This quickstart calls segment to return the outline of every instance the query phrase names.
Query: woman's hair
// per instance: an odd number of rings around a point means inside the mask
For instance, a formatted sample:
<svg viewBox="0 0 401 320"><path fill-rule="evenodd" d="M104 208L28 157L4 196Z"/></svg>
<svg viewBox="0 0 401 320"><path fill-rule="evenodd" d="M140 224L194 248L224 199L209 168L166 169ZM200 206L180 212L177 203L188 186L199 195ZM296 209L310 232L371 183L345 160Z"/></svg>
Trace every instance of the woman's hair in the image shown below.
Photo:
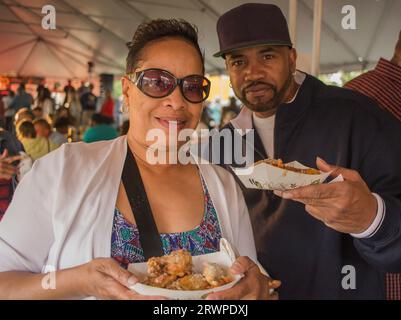
<svg viewBox="0 0 401 320"><path fill-rule="evenodd" d="M35 116L32 111L27 108L23 108L16 112L16 113L14 117L16 127L18 124L18 123L24 120L28 120L33 121L35 118Z"/></svg>
<svg viewBox="0 0 401 320"><path fill-rule="evenodd" d="M202 71L204 74L204 55L199 47L198 40L197 27L181 19L157 19L149 22L145 22L139 25L133 37L132 41L127 43L129 51L126 61L126 73L131 73L137 66L137 64L140 59L140 52L149 42L168 37L177 37L182 39L193 45L198 52L202 63Z"/></svg>
<svg viewBox="0 0 401 320"><path fill-rule="evenodd" d="M17 134L19 138L35 138L36 136L36 132L34 126L34 124L30 121L23 121L18 125L17 130Z"/></svg>

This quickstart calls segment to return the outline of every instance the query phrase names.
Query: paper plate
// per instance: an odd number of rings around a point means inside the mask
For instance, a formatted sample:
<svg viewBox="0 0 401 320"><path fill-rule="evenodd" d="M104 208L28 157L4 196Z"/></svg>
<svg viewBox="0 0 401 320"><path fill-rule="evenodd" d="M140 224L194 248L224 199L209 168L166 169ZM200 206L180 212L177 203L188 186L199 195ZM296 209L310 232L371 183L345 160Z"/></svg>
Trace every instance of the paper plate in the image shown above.
<svg viewBox="0 0 401 320"><path fill-rule="evenodd" d="M246 168L232 168L233 172L237 175L245 187L253 189L278 190L282 191L296 188L304 186L323 183L330 174L330 172L321 172L321 174L305 174L287 170L262 162L261 162L253 166ZM299 169L307 169L309 168L296 161L284 164Z"/></svg>
<svg viewBox="0 0 401 320"><path fill-rule="evenodd" d="M139 294L144 295L152 295L163 296L171 299L188 300L195 300L204 299L208 294L228 289L232 287L241 279L241 275L233 275L233 281L225 285L207 290L194 290L192 291L176 290L167 289L154 287L140 283L137 283L130 288ZM192 257L193 267L193 272L200 272L204 262L216 263L227 268L230 268L236 258L235 252L226 239L220 239L220 251L218 252L202 255ZM136 263L134 264L129 264L128 270L136 275L140 279L144 279L147 275L147 263Z"/></svg>

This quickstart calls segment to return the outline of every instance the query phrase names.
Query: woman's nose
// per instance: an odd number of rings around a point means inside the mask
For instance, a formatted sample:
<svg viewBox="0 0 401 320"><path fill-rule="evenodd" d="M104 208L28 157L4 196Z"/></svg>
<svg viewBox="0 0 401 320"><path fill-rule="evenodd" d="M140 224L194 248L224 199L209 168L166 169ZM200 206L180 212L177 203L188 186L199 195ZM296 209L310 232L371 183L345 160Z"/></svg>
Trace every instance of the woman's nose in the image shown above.
<svg viewBox="0 0 401 320"><path fill-rule="evenodd" d="M172 110L179 110L184 108L187 106L187 102L183 96L182 94L179 86L177 86L173 91L167 98L168 98L167 102L170 107L174 109Z"/></svg>

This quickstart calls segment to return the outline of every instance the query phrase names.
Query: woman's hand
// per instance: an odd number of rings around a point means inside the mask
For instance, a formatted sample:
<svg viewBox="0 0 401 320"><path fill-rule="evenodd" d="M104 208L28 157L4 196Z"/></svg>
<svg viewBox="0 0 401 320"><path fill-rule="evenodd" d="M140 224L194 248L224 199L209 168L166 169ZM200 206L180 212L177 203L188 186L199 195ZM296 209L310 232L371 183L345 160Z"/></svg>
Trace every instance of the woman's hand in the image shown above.
<svg viewBox="0 0 401 320"><path fill-rule="evenodd" d="M244 276L236 285L229 289L211 294L207 296L207 300L278 300L278 293L270 291L276 289L281 285L280 281L272 279L262 274L259 268L252 260L247 257L239 257L234 263L230 270L231 273L236 274L244 274Z"/></svg>
<svg viewBox="0 0 401 320"><path fill-rule="evenodd" d="M138 282L138 279L130 272L124 269L112 258L98 258L78 267L77 268L78 275L77 279L81 282L79 292L85 296L94 296L101 299L134 300L154 300L165 299L167 298L156 296L141 296L128 288Z"/></svg>

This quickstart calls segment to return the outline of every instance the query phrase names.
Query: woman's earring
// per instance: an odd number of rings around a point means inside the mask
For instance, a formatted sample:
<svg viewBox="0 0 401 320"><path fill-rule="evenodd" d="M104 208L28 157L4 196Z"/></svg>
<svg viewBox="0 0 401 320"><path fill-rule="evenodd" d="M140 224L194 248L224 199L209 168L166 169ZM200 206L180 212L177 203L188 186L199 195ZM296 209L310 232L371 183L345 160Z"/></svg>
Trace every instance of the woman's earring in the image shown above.
<svg viewBox="0 0 401 320"><path fill-rule="evenodd" d="M129 111L128 105L127 104L123 102L120 108L120 112L124 114L128 113Z"/></svg>
<svg viewBox="0 0 401 320"><path fill-rule="evenodd" d="M232 84L230 80L229 85L229 87L232 88Z"/></svg>

